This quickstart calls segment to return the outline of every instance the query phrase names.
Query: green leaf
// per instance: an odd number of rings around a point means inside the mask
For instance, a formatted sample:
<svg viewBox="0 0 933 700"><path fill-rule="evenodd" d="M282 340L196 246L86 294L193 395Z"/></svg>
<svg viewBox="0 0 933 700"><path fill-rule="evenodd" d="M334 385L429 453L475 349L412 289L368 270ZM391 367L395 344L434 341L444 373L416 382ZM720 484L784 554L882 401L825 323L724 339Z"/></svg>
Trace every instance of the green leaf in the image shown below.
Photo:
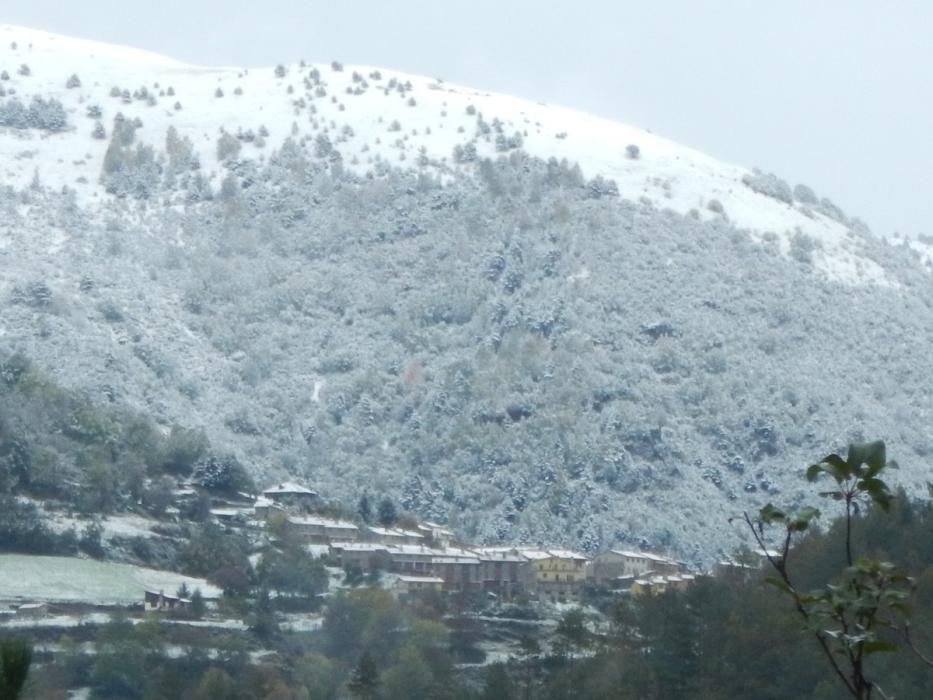
<svg viewBox="0 0 933 700"><path fill-rule="evenodd" d="M821 473L825 473L831 476L838 482L846 481L853 473L853 469L851 465L836 454L831 454L822 459L820 463L812 465L807 470L806 474L808 481L814 481Z"/></svg>
<svg viewBox="0 0 933 700"><path fill-rule="evenodd" d="M783 522L786 518L786 514L772 504L769 503L759 510L759 517L762 523L767 525L776 522Z"/></svg>
<svg viewBox="0 0 933 700"><path fill-rule="evenodd" d="M766 577L765 580L768 584L788 593L793 593L793 589L783 580L778 578L772 577Z"/></svg>
<svg viewBox="0 0 933 700"><path fill-rule="evenodd" d="M867 465L866 476L874 476L880 472L885 466L886 462L886 449L884 441L875 441L867 443L852 443L849 447L847 460L853 469L858 470L863 464Z"/></svg>
<svg viewBox="0 0 933 700"><path fill-rule="evenodd" d="M872 476L867 476L856 482L856 488L859 492L868 494L874 502L881 506L883 510L887 511L894 497L886 483L880 479Z"/></svg>
<svg viewBox="0 0 933 700"><path fill-rule="evenodd" d="M862 643L862 648L864 655L882 652L883 653L897 652L897 645L892 643L879 640L869 640Z"/></svg>
<svg viewBox="0 0 933 700"><path fill-rule="evenodd" d="M788 525L789 530L801 532L806 530L812 521L816 519L821 515L818 509L808 506L799 510Z"/></svg>

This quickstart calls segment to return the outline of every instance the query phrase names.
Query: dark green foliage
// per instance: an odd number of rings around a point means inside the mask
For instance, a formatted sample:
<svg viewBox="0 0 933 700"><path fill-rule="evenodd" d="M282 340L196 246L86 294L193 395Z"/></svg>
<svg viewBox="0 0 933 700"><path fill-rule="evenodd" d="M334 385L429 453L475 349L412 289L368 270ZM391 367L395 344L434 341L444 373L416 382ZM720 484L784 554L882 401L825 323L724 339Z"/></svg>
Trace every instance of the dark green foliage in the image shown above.
<svg viewBox="0 0 933 700"><path fill-rule="evenodd" d="M17 700L27 679L32 661L32 647L23 640L0 640L0 700Z"/></svg>
<svg viewBox="0 0 933 700"><path fill-rule="evenodd" d="M348 689L353 696L365 700L373 700L378 697L379 683L379 677L378 668L372 655L368 651L364 651L359 660L347 685Z"/></svg>
<svg viewBox="0 0 933 700"><path fill-rule="evenodd" d="M504 664L500 663L496 663L489 666L486 671L484 684L482 692L480 696L481 700L511 700L517 697L513 682Z"/></svg>
<svg viewBox="0 0 933 700"><path fill-rule="evenodd" d="M378 514L378 522L384 527L390 527L397 521L398 517L397 507L390 497L385 497L380 500L377 508Z"/></svg>
<svg viewBox="0 0 933 700"><path fill-rule="evenodd" d="M77 550L77 539L73 531L57 534L49 529L42 520L34 504L20 502L9 496L0 496L0 550L27 553L50 554L74 554Z"/></svg>
<svg viewBox="0 0 933 700"><path fill-rule="evenodd" d="M200 589L196 588L190 596L190 605L188 611L189 615L194 619L198 619L202 618L206 611L206 604Z"/></svg>
<svg viewBox="0 0 933 700"><path fill-rule="evenodd" d="M261 639L267 640L273 638L279 633L279 629L274 608L270 596L268 588L264 586L260 588L251 612L248 617L248 621L251 631Z"/></svg>
<svg viewBox="0 0 933 700"><path fill-rule="evenodd" d="M181 474L190 474L198 460L206 453L209 447L209 442L203 430L190 430L177 426L173 426L169 435L165 440L163 448L164 457L161 466L165 471Z"/></svg>
<svg viewBox="0 0 933 700"><path fill-rule="evenodd" d="M372 510L372 506L368 494L364 493L359 499L357 507L357 513L361 520L366 524L370 523L373 515Z"/></svg>
<svg viewBox="0 0 933 700"><path fill-rule="evenodd" d="M192 575L203 576L210 576L216 572L229 568L243 572L251 571L248 558L249 546L245 539L240 535L226 532L215 523L207 522L198 528L187 544L181 555L181 562Z"/></svg>
<svg viewBox="0 0 933 700"><path fill-rule="evenodd" d="M26 494L38 497L52 497L72 504L92 516L133 507L142 500L154 515L161 515L170 503L175 482L170 476L189 474L211 447L203 432L174 426L166 436L147 418L105 400L93 401L81 394L64 389L43 375L23 354L0 355L0 494ZM20 505L0 515L0 530L7 523L1 546L20 547L23 539L35 541L39 552L59 549L34 525L37 520ZM240 463L233 457L213 460L214 470L204 470L203 479L213 489L233 491L253 489L252 481ZM82 539L82 549L97 556L100 551L88 531ZM13 522L11 512L21 512L19 525ZM143 485L148 474L154 482L147 490Z"/></svg>
<svg viewBox="0 0 933 700"><path fill-rule="evenodd" d="M325 591L328 585L328 574L322 562L313 559L301 546L294 546L281 553L275 550L266 552L257 570L257 575L261 583L270 589L282 593L305 598L312 598Z"/></svg>
<svg viewBox="0 0 933 700"><path fill-rule="evenodd" d="M791 566L791 545L795 538L808 531L820 516L818 509L806 506L791 515L769 503L760 510L756 522L746 513L745 521L762 550L767 550L766 534L774 526L782 527L780 550L766 556L777 576L767 580L792 600L796 612L813 634L829 666L850 695L859 700L868 700L876 692L885 695L869 668L869 656L880 653L892 653L898 651L897 637L902 634L909 647L909 599L913 585L912 579L902 573L895 564L881 559L855 556L852 530L859 508L876 508L883 513L890 512L895 497L881 476L897 464L887 462L885 442L851 443L846 458L834 453L806 469L806 479L812 482L826 476L834 481L834 488L819 494L843 505L844 539L842 545L844 568L834 572L816 589L809 592L802 588Z"/></svg>
<svg viewBox="0 0 933 700"><path fill-rule="evenodd" d="M211 455L198 462L195 466L193 477L194 482L206 489L234 495L239 492L256 493L255 485L243 466L235 456L229 455Z"/></svg>

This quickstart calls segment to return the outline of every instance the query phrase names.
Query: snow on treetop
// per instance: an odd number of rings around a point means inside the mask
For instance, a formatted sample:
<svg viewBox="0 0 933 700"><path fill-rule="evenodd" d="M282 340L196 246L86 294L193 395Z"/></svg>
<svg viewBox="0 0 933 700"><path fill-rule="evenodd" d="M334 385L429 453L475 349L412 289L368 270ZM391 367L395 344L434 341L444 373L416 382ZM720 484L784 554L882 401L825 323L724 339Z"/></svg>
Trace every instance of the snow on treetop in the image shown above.
<svg viewBox="0 0 933 700"><path fill-rule="evenodd" d="M118 115L136 123L135 141L150 145L161 155L169 128L190 139L203 175L218 185L232 160L263 160L290 137L317 158L339 159L343 168L371 176L387 165L445 174L473 169L478 159L501 156L520 148L534 156L578 163L586 177L609 193L706 219L723 217L794 256L809 256L816 267L832 278L851 283L887 283L881 266L858 253L858 242L845 218L828 201L815 199L808 187L794 191L779 179L731 165L638 128L576 111L379 68L325 63L252 69L192 66L145 51L67 37L10 25L0 25L0 70L5 71L0 100L17 98L26 105L35 97L62 103L68 122L64 130L0 129L0 181L22 187L37 177L46 187L73 187L81 204L91 204L109 197L101 183L102 166ZM228 135L225 149L217 143L224 132Z"/></svg>

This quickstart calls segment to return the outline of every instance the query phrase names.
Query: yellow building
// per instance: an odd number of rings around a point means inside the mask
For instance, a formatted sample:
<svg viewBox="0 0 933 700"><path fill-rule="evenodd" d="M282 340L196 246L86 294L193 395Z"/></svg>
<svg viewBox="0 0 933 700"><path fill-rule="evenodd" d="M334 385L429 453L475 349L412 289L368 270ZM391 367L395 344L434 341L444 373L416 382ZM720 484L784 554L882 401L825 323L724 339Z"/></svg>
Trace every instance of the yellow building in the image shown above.
<svg viewBox="0 0 933 700"><path fill-rule="evenodd" d="M540 596L553 602L563 602L571 600L577 600L586 580L586 564L588 560L585 556L568 550L544 549L519 549L520 553L531 562L533 575L532 587Z"/></svg>

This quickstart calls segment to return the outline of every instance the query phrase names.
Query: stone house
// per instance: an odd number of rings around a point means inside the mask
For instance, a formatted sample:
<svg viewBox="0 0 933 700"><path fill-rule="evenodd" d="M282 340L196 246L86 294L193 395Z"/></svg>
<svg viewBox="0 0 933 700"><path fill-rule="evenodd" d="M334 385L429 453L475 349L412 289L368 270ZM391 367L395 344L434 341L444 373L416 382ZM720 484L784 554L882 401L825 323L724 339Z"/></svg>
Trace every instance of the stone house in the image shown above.
<svg viewBox="0 0 933 700"><path fill-rule="evenodd" d="M682 571L681 564L667 557L651 553L612 549L596 555L589 564L587 571L588 578L597 585L611 585L615 579L628 576L643 577L649 574L664 575L676 575Z"/></svg>
<svg viewBox="0 0 933 700"><path fill-rule="evenodd" d="M351 542L359 540L359 528L352 522L333 519L317 516L310 516L290 515L285 519L284 524L285 529L288 534L307 544L329 544L333 542Z"/></svg>

